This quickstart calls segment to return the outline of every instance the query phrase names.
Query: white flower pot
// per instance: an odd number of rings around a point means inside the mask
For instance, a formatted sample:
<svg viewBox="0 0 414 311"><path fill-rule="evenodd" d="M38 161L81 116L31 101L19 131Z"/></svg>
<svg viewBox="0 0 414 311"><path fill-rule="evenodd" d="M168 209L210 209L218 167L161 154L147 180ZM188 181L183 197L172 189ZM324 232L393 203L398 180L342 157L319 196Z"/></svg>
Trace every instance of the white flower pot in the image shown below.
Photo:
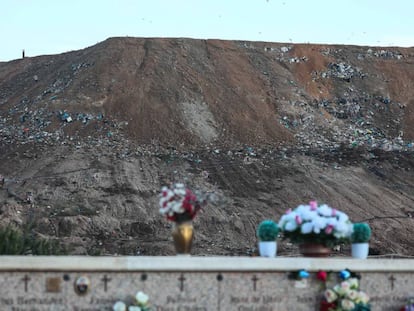
<svg viewBox="0 0 414 311"><path fill-rule="evenodd" d="M369 247L369 243L353 243L352 246L352 257L355 258L361 259L365 259L368 257Z"/></svg>
<svg viewBox="0 0 414 311"><path fill-rule="evenodd" d="M275 241L259 241L259 252L260 256L265 257L275 257L277 252L277 242Z"/></svg>

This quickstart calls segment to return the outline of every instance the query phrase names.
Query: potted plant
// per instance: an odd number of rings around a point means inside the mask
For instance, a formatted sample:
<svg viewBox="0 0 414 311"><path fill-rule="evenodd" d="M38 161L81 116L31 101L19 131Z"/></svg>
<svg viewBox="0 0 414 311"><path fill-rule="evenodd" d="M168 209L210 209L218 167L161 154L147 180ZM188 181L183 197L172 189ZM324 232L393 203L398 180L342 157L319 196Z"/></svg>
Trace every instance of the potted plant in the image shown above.
<svg viewBox="0 0 414 311"><path fill-rule="evenodd" d="M177 255L178 254L190 254L193 238L193 228L192 221L196 215L210 200L210 194L198 193L197 195L187 188L181 183L177 183L169 187L163 187L160 196L159 204L160 208L159 211L162 215L166 216L167 220L174 222L175 226L173 228L172 234Z"/></svg>
<svg viewBox="0 0 414 311"><path fill-rule="evenodd" d="M331 288L324 291L324 296L320 304L319 311L349 310L370 311L371 309L369 302L369 296L364 292L359 290L359 282L357 278L350 278Z"/></svg>
<svg viewBox="0 0 414 311"><path fill-rule="evenodd" d="M318 205L317 201L311 201L306 205L300 205L293 209L287 210L285 214L281 216L278 225L283 235L283 239L290 239L291 242L299 245L300 250L303 255L309 257L324 257L329 256L332 247L341 243L349 242L349 238L352 231L352 224L346 214L325 204Z"/></svg>
<svg viewBox="0 0 414 311"><path fill-rule="evenodd" d="M264 257L275 257L277 252L277 242L276 240L278 236L279 230L278 225L272 220L263 220L259 225L257 229L257 236L259 240L259 254Z"/></svg>
<svg viewBox="0 0 414 311"><path fill-rule="evenodd" d="M371 235L371 231L370 226L366 223L353 223L353 230L350 238L352 245L352 257L362 259L366 259L368 255L369 249L369 242Z"/></svg>

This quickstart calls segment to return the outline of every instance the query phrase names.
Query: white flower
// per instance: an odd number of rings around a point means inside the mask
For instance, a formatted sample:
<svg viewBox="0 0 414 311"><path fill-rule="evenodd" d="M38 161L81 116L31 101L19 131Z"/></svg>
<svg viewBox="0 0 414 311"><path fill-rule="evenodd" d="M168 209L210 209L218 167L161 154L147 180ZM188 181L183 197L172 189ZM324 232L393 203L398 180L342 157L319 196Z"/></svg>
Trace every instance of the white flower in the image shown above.
<svg viewBox="0 0 414 311"><path fill-rule="evenodd" d="M311 222L307 222L303 224L302 223L301 229L301 233L304 234L308 234L312 232L313 228L313 223Z"/></svg>
<svg viewBox="0 0 414 311"><path fill-rule="evenodd" d="M324 292L325 299L326 299L328 303L330 303L334 301L339 297L337 295L333 290L329 289Z"/></svg>
<svg viewBox="0 0 414 311"><path fill-rule="evenodd" d="M184 210L182 207L182 202L173 202L172 207L171 209L173 209L171 210L177 213L181 213L185 211Z"/></svg>
<svg viewBox="0 0 414 311"><path fill-rule="evenodd" d="M338 295L342 296L346 296L349 292L351 290L350 285L347 281L344 281L334 286L334 290Z"/></svg>
<svg viewBox="0 0 414 311"><path fill-rule="evenodd" d="M295 211L297 214L301 214L302 215L307 212L310 211L310 206L306 205L299 205L299 206L295 208Z"/></svg>
<svg viewBox="0 0 414 311"><path fill-rule="evenodd" d="M136 294L135 298L139 304L146 305L148 303L149 299L148 295L147 295L141 291L140 291Z"/></svg>
<svg viewBox="0 0 414 311"><path fill-rule="evenodd" d="M128 309L128 311L141 311L141 308L137 306L129 306Z"/></svg>
<svg viewBox="0 0 414 311"><path fill-rule="evenodd" d="M335 228L338 222L338 220L334 217L330 217L328 218L327 219L327 225L330 225L334 227Z"/></svg>
<svg viewBox="0 0 414 311"><path fill-rule="evenodd" d="M319 205L318 211L320 215L328 217L332 215L332 207L331 209L328 205L324 204L320 206Z"/></svg>
<svg viewBox="0 0 414 311"><path fill-rule="evenodd" d="M343 238L348 237L351 235L353 226L352 227L352 223L348 222L342 222L338 221L334 229L334 236L338 238Z"/></svg>
<svg viewBox="0 0 414 311"><path fill-rule="evenodd" d="M350 285L350 288L354 289L358 289L359 285L359 282L357 278L350 278L347 280Z"/></svg>
<svg viewBox="0 0 414 311"><path fill-rule="evenodd" d="M347 295L348 298L353 301L357 301L356 300L358 297L358 292L355 290L350 290Z"/></svg>
<svg viewBox="0 0 414 311"><path fill-rule="evenodd" d="M186 194L186 190L184 189L179 189L177 190L176 190L173 192L177 195L181 196L185 196Z"/></svg>
<svg viewBox="0 0 414 311"><path fill-rule="evenodd" d="M165 197L161 197L163 198L160 198L159 204L160 208L163 208L166 201L167 201Z"/></svg>
<svg viewBox="0 0 414 311"><path fill-rule="evenodd" d="M303 221L310 221L314 219L316 216L317 218L317 213L314 211L309 210L305 210L301 213L301 217Z"/></svg>
<svg viewBox="0 0 414 311"><path fill-rule="evenodd" d="M313 228L314 233L319 234L321 230L322 230L326 227L327 223L326 218L320 217L316 217L312 220Z"/></svg>
<svg viewBox="0 0 414 311"><path fill-rule="evenodd" d="M291 213L285 215L286 217L285 219L288 221L295 220L296 216L300 215L295 211L294 211L290 212Z"/></svg>
<svg viewBox="0 0 414 311"><path fill-rule="evenodd" d="M116 302L113 306L113 311L126 311L126 307L125 303L121 302L123 301L120 301Z"/></svg>
<svg viewBox="0 0 414 311"><path fill-rule="evenodd" d="M339 222L347 222L349 219L348 215L347 215L344 213L340 211L336 211L336 217L338 218Z"/></svg>
<svg viewBox="0 0 414 311"><path fill-rule="evenodd" d="M176 183L174 187L174 194L179 195L180 195L184 196L186 193L185 185L181 183Z"/></svg>
<svg viewBox="0 0 414 311"><path fill-rule="evenodd" d="M343 309L344 310L353 310L355 308L355 304L350 300L346 299L343 299L341 302L341 306Z"/></svg>
<svg viewBox="0 0 414 311"><path fill-rule="evenodd" d="M287 231L295 231L298 227L298 226L295 220L294 219L289 221L285 224L284 230L285 229Z"/></svg>
<svg viewBox="0 0 414 311"><path fill-rule="evenodd" d="M279 228L284 228L285 225L288 220L288 214L283 214L278 223Z"/></svg>
<svg viewBox="0 0 414 311"><path fill-rule="evenodd" d="M367 304L369 300L369 296L364 292L359 292L358 295L358 297L356 301L359 303Z"/></svg>

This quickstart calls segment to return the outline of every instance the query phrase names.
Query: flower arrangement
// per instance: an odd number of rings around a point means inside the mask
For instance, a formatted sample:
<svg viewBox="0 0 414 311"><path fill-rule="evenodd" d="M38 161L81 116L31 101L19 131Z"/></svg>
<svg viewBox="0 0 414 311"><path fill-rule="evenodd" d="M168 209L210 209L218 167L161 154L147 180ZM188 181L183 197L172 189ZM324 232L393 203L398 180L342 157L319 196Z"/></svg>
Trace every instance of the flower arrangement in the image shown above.
<svg viewBox="0 0 414 311"><path fill-rule="evenodd" d="M192 220L207 202L209 199L208 195L201 194L195 195L190 189L186 188L184 184L180 183L176 183L169 187L163 187L161 191L159 203L160 208L159 210L161 214L166 216L168 220L176 222L180 222L185 221Z"/></svg>
<svg viewBox="0 0 414 311"><path fill-rule="evenodd" d="M343 281L339 284L335 285L332 289L326 289L324 293L324 297L320 305L320 311L370 311L369 296L365 293L359 290L359 282L357 278L349 278Z"/></svg>
<svg viewBox="0 0 414 311"><path fill-rule="evenodd" d="M327 247L331 247L341 242L347 242L352 232L353 226L346 214L325 204L320 205L315 201L310 201L308 205L300 205L294 209L289 209L280 219L278 225L282 233L284 238L288 238L294 243L299 244L303 244L308 242L321 244Z"/></svg>
<svg viewBox="0 0 414 311"><path fill-rule="evenodd" d="M125 303L121 301L117 301L113 306L113 311L151 311L151 309L149 305L149 299L148 295L147 295L141 291L140 291L138 292L137 292L134 298L134 304L127 307Z"/></svg>

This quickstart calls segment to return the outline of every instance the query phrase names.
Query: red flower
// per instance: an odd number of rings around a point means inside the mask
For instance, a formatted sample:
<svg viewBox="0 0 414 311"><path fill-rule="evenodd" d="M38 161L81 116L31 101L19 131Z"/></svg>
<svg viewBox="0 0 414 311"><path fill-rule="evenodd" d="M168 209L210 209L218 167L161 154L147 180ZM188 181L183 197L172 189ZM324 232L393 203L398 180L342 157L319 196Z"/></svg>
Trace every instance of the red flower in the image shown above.
<svg viewBox="0 0 414 311"><path fill-rule="evenodd" d="M163 187L160 196L159 194L160 199L159 203L160 209L160 213L166 216L168 220L179 222L186 221L194 218L199 210L207 203L208 197L204 198L204 194L201 195L202 200L189 189L186 189L183 184L175 184L169 188Z"/></svg>
<svg viewBox="0 0 414 311"><path fill-rule="evenodd" d="M322 300L320 304L320 311L328 311L335 310L336 306L336 304L334 303L328 303L327 301L323 300Z"/></svg>
<svg viewBox="0 0 414 311"><path fill-rule="evenodd" d="M322 281L325 282L326 282L327 278L327 272L325 271L322 270L318 271L316 275L317 279Z"/></svg>

